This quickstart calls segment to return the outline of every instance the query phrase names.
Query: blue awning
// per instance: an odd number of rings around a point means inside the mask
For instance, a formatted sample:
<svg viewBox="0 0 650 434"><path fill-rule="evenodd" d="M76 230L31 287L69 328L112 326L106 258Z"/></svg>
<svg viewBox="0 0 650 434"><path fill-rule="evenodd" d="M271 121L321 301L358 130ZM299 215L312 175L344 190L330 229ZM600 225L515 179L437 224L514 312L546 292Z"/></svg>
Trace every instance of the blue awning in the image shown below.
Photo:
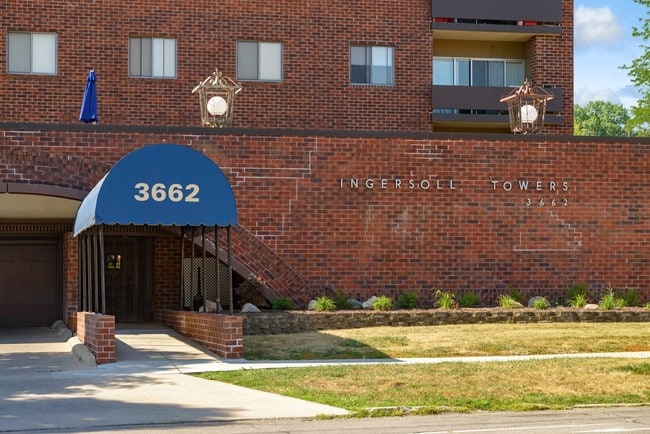
<svg viewBox="0 0 650 434"><path fill-rule="evenodd" d="M237 207L231 187L226 177L217 165L205 155L188 147L172 144L157 144L141 148L126 155L104 176L83 201L78 209L74 227L74 236L93 226L102 224L109 225L216 226L237 226Z"/></svg>

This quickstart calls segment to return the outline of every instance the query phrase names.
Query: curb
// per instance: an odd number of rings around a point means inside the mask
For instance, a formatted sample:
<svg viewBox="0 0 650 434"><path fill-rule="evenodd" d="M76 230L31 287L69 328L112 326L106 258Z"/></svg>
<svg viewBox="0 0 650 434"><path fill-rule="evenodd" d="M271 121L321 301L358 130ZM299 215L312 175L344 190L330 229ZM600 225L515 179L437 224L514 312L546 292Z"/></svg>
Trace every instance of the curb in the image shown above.
<svg viewBox="0 0 650 434"><path fill-rule="evenodd" d="M65 339L72 354L78 361L87 366L97 366L95 355L79 340L77 336L73 336L71 331L63 321L57 320L50 328L56 332L61 338Z"/></svg>

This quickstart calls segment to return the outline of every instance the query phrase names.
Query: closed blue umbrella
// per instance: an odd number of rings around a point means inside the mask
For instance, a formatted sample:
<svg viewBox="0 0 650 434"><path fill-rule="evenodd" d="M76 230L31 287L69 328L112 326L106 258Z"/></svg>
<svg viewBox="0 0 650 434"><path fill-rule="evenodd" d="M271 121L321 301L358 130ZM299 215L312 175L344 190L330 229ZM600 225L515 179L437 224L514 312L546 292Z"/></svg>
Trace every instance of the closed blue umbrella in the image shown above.
<svg viewBox="0 0 650 434"><path fill-rule="evenodd" d="M90 70L87 80L83 100L82 102L79 120L86 123L97 123L98 119L97 106L96 76L94 70Z"/></svg>

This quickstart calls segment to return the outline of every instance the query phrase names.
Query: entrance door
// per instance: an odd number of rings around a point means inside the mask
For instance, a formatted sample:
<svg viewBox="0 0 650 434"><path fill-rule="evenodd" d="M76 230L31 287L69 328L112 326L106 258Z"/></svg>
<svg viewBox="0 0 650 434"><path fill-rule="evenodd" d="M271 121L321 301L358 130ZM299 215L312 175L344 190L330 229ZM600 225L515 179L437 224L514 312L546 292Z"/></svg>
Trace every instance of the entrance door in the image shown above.
<svg viewBox="0 0 650 434"><path fill-rule="evenodd" d="M149 321L151 314L150 279L151 267L148 266L151 248L151 242L145 237L112 237L105 237L105 271L106 293L106 309L107 313L115 316L117 322L128 322Z"/></svg>

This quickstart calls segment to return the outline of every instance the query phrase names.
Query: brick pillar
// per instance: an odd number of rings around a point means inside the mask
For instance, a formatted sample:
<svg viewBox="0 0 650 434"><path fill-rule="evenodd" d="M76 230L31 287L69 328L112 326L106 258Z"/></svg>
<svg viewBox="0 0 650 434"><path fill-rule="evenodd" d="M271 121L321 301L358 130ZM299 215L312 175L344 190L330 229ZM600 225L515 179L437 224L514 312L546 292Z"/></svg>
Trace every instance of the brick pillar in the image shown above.
<svg viewBox="0 0 650 434"><path fill-rule="evenodd" d="M115 362L115 317L110 315L105 315L88 312L77 312L77 335L80 341L85 344L95 356L97 364L102 364Z"/></svg>

